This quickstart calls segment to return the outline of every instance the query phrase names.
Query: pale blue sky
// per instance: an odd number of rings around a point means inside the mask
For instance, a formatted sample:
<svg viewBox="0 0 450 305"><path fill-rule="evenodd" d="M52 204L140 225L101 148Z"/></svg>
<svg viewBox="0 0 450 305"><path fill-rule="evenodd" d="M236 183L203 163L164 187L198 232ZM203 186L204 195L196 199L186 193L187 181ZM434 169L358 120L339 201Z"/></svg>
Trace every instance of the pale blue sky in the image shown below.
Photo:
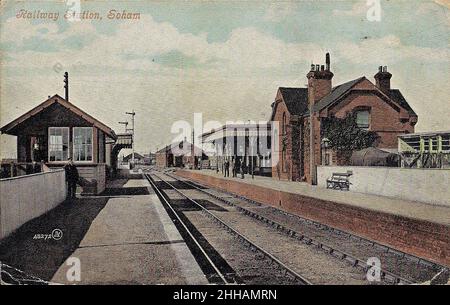
<svg viewBox="0 0 450 305"><path fill-rule="evenodd" d="M203 112L204 120L267 119L270 113L270 105L279 86L304 86L311 62L322 64L326 50L332 54L333 85L364 75L372 81L378 65L387 65L393 76L392 85L401 90L419 116L418 131L450 129L449 90L449 11L447 6L431 1L381 1L381 22L371 22L366 17L368 7L365 0L349 1L159 1L118 1L81 3L81 11L99 12L104 18L98 21L67 22L62 16L68 8L63 2L37 1L30 3L10 1L2 2L0 35L1 59L1 126L43 101L49 95L56 93L63 94L62 73L69 70L71 85L71 101L118 131L123 128L117 122L124 119L123 111L133 109L137 110L137 149L142 152L161 147L173 138L170 132L171 123L180 119L192 120L194 112ZM61 13L57 21L16 19L16 13L21 9ZM107 20L106 15L110 9L141 13L140 21ZM15 151L9 148L11 139L2 135L2 156L11 156Z"/></svg>

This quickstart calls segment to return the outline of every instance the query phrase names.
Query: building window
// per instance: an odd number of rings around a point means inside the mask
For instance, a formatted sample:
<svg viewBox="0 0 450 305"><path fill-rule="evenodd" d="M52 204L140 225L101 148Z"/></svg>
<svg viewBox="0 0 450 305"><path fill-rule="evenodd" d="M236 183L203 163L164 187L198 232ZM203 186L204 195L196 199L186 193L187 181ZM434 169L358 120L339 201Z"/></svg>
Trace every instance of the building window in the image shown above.
<svg viewBox="0 0 450 305"><path fill-rule="evenodd" d="M286 133L286 113L283 113L282 122L282 135L285 135Z"/></svg>
<svg viewBox="0 0 450 305"><path fill-rule="evenodd" d="M93 127L73 127L73 156L74 161L92 161L93 153L92 154L93 140Z"/></svg>
<svg viewBox="0 0 450 305"><path fill-rule="evenodd" d="M357 111L356 116L356 122L358 127L361 128L368 129L369 127L370 112L367 110L360 110L362 111Z"/></svg>
<svg viewBox="0 0 450 305"><path fill-rule="evenodd" d="M67 161L69 153L69 127L49 127L49 142L48 147L49 161Z"/></svg>

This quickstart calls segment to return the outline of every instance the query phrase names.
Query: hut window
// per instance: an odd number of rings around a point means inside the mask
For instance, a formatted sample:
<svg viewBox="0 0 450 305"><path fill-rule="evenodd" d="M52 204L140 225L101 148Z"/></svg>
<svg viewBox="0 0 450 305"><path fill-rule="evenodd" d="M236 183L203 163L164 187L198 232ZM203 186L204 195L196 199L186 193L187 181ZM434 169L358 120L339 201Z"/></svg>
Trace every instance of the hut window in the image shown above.
<svg viewBox="0 0 450 305"><path fill-rule="evenodd" d="M69 142L69 127L49 127L49 145L48 149L49 153L49 161L64 161L68 160Z"/></svg>
<svg viewBox="0 0 450 305"><path fill-rule="evenodd" d="M369 128L369 122L370 112L367 110L360 110L362 111L357 111L356 116L356 121L359 128L363 128L365 129Z"/></svg>
<svg viewBox="0 0 450 305"><path fill-rule="evenodd" d="M73 127L73 149L74 161L92 161L93 153L92 154L93 140L93 131L92 127Z"/></svg>

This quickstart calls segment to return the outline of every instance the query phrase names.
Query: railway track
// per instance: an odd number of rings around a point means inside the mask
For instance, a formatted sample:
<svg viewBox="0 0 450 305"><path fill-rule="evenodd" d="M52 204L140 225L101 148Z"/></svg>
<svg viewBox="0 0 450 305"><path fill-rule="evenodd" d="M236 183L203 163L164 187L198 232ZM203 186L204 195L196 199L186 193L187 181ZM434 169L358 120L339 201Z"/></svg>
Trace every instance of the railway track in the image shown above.
<svg viewBox="0 0 450 305"><path fill-rule="evenodd" d="M233 243L229 243L227 247L234 247L236 240L241 241L250 249L257 250L249 244L257 244L264 253L275 254L279 262L288 268L300 274L310 282L316 284L370 284L366 277L367 267L363 268L359 266L353 267L341 260L336 260L331 258L318 249L298 240L292 240L292 238L281 233L277 230L261 222L257 222L232 206L213 200L206 200L205 193L203 200L200 193L194 188L178 178L173 178L160 172L152 173L152 176L159 180L159 185L167 195L171 197L172 205L179 206L186 206L182 199L186 200L186 197L195 198L196 202L206 208L200 210L208 210L210 213L204 215L213 214L229 227L246 237L247 241L237 238ZM246 258L242 252L228 253L226 247L221 246L225 241L221 240L217 243L211 242L224 256L227 262L237 257L242 257L238 265L232 265L240 271L236 274L242 274L241 265L257 262L257 258ZM199 220L189 211L184 210L181 214L187 216L196 228L200 227L207 223L209 216ZM269 284L284 283L281 281L276 281L267 276L265 281L255 282L259 284ZM218 235L208 233L213 228L209 228L202 232L209 239L211 235ZM255 283L242 276L246 279L243 283ZM258 275L266 275L266 270Z"/></svg>
<svg viewBox="0 0 450 305"><path fill-rule="evenodd" d="M200 203L186 195L170 182L165 179L160 178L157 174L153 173L144 175L162 201L164 206L187 242L192 252L211 283L222 284L245 284L258 277L274 282L274 284L294 284L307 285L311 284L308 280L287 266L282 262L246 237L206 208ZM204 223L202 219L203 229L210 233L214 229L221 232L214 233L221 239L226 239L222 233L225 231L244 246L238 249L234 248L238 253L237 257L252 257L256 263L256 266L241 268L238 273L232 268L208 242L198 229L199 225L194 226L192 219L196 219L191 215L189 219L183 211L180 204L174 204L167 194L167 189L163 189L154 179L153 176L157 178L165 184L169 189L174 191L200 211L204 215L212 221L214 225L205 228ZM229 243L234 244L236 240L230 240Z"/></svg>
<svg viewBox="0 0 450 305"><path fill-rule="evenodd" d="M446 282L445 275L450 273L448 267L402 252L387 246L334 228L323 224L269 207L262 209L260 203L228 193L216 191L212 192L205 187L195 182L191 182L185 179L181 180L173 175L164 172L167 176L217 200L235 208L243 214L267 225L292 238L319 249L337 259L346 261L351 265L366 271L371 267L367 265L367 259L371 257L383 257L383 266L380 270L380 275L383 282L389 284L412 284L426 282L436 278L436 274L445 274L441 279L441 284ZM225 197L219 193L230 195L230 197Z"/></svg>

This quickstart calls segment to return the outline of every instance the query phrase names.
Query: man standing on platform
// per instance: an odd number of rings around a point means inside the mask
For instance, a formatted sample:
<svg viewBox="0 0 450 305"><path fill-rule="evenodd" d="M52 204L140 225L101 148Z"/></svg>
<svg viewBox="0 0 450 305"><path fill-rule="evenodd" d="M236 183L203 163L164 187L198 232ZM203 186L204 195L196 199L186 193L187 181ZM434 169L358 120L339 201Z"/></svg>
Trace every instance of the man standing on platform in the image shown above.
<svg viewBox="0 0 450 305"><path fill-rule="evenodd" d="M64 167L66 175L66 180L68 184L68 192L67 197L70 198L75 198L76 196L76 188L79 177L78 171L71 158L69 158L67 163Z"/></svg>
<svg viewBox="0 0 450 305"><path fill-rule="evenodd" d="M229 171L230 163L228 158L227 158L224 165L225 167L225 173L224 177L229 177Z"/></svg>
<svg viewBox="0 0 450 305"><path fill-rule="evenodd" d="M231 157L231 162L232 176L233 178L236 177L236 159L235 157Z"/></svg>

